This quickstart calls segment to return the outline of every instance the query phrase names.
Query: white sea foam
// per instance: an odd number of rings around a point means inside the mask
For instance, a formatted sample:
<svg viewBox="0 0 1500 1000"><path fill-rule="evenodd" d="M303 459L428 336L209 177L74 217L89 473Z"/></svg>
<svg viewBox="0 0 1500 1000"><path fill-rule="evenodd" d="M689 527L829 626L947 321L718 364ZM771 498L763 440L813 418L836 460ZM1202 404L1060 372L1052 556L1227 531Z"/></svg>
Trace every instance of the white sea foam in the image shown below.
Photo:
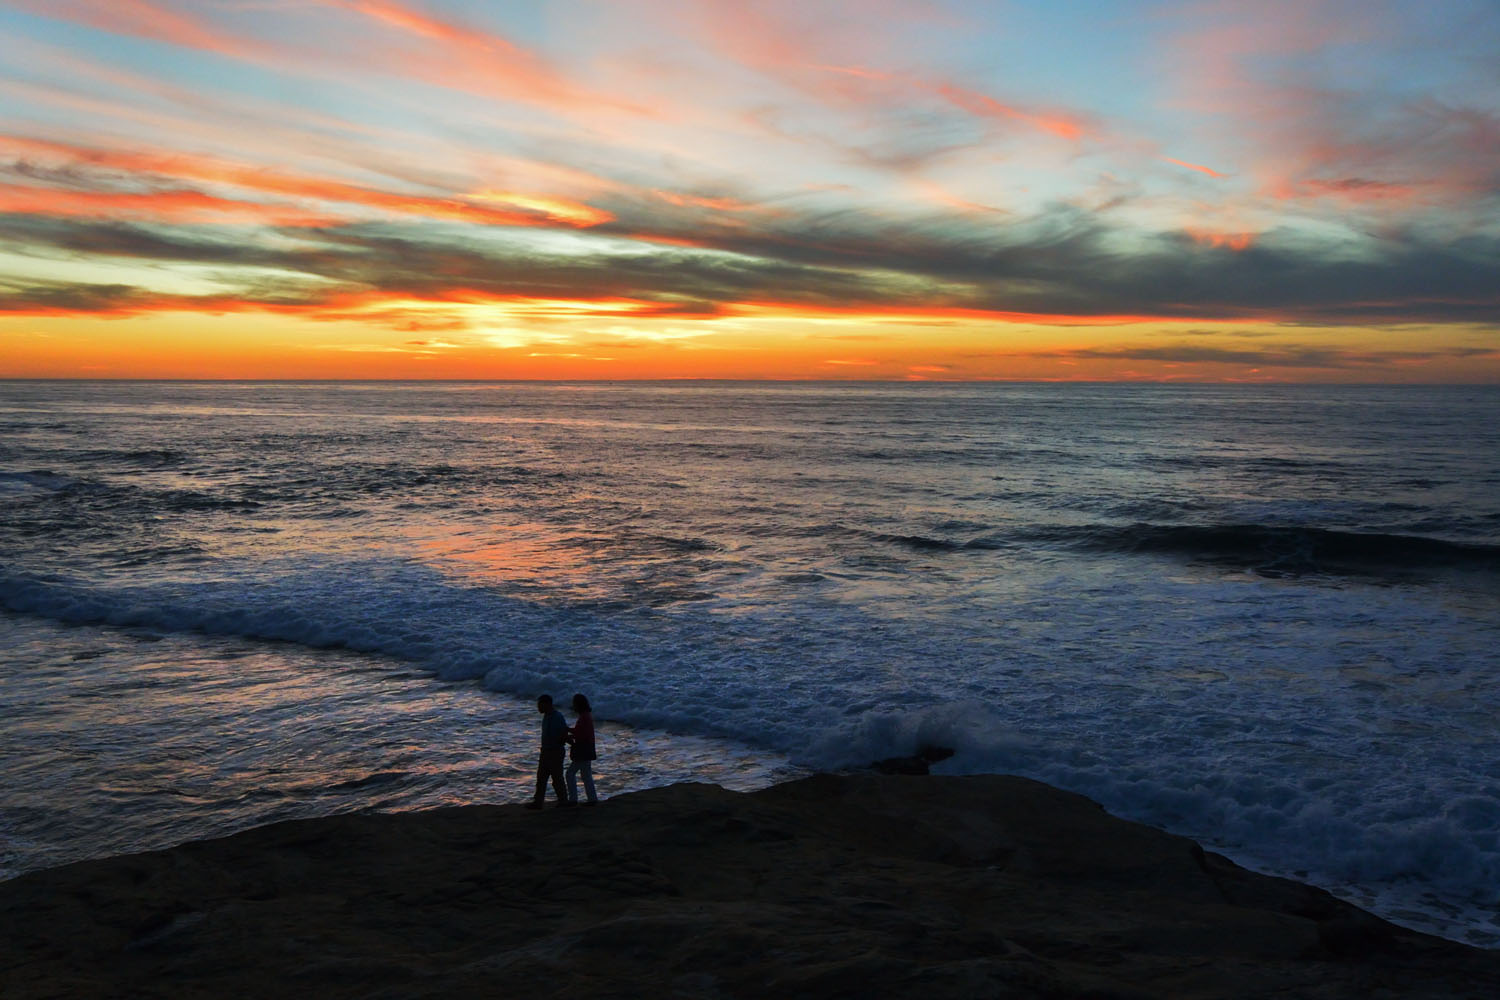
<svg viewBox="0 0 1500 1000"><path fill-rule="evenodd" d="M1090 795L1115 812L1195 836L1263 866L1312 873L1334 886L1418 881L1440 897L1483 908L1500 896L1499 756L1483 742L1496 695L1453 659L1441 603L1251 581L1231 584L1099 581L1084 603L1040 586L1022 620L1011 602L1010 620L933 632L925 621L871 621L865 608L832 603L790 615L717 614L689 603L666 610L610 613L539 605L455 582L427 567L402 562L300 563L259 567L253 577L111 589L35 579L0 578L0 594L9 609L70 621L276 640L378 654L421 666L444 679L481 678L490 689L517 694L586 689L612 719L646 729L737 740L787 755L805 767L848 767L938 744L957 751L943 772L1018 772ZM1161 643L1154 630L1133 637L1128 622L1167 617L1199 587L1221 587L1210 637L1187 645ZM1364 649L1340 653L1349 633L1381 629L1382 663L1367 663ZM1473 731L1444 713L1454 697L1472 699Z"/></svg>

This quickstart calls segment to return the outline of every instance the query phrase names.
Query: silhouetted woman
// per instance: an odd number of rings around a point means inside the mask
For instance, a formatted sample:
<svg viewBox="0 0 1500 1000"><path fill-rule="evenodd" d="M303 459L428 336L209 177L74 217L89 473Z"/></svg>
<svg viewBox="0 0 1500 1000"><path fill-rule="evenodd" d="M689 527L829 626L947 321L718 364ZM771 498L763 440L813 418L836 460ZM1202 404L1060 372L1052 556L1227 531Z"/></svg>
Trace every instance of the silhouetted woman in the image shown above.
<svg viewBox="0 0 1500 1000"><path fill-rule="evenodd" d="M587 798L586 805L595 805L598 801L591 771L591 762L597 758L594 728L590 703L585 695L578 693L573 696L571 704L578 717L570 730L571 742L570 762L565 770L569 793L569 802L578 803L577 775L582 774Z"/></svg>

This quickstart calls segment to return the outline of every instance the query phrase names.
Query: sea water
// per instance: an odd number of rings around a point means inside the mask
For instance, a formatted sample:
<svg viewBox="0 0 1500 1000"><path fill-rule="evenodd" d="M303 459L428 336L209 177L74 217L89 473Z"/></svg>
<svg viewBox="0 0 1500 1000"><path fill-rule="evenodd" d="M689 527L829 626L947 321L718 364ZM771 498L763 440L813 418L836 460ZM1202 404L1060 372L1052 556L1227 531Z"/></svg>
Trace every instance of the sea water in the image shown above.
<svg viewBox="0 0 1500 1000"><path fill-rule="evenodd" d="M1022 773L1094 797L1115 813L1189 835L1251 867L1310 880L1398 921L1484 946L1500 945L1500 395L1495 387L734 383L240 383L0 382L0 875L225 833L267 821L344 811L522 800L530 795L538 724L534 695L588 693L599 715L603 793L686 779L749 789L821 768L855 767L934 743L957 751L937 771Z"/></svg>

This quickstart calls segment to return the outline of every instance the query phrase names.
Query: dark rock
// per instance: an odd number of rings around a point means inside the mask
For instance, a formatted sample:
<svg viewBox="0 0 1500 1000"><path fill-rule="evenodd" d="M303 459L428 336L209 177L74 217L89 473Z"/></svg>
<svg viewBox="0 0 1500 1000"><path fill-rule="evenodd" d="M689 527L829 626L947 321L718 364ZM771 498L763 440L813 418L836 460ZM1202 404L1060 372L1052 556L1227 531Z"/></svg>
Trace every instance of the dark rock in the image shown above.
<svg viewBox="0 0 1500 1000"><path fill-rule="evenodd" d="M930 773L930 765L953 756L955 752L952 748L923 745L916 754L909 756L887 758L873 763L870 768L882 774L905 775L925 775Z"/></svg>
<svg viewBox="0 0 1500 1000"><path fill-rule="evenodd" d="M518 805L443 809L417 814L351 815L281 824L162 852L78 864L0 882L0 998L343 998L523 995L540 1000L639 996L968 998L973 997L1215 998L1280 996L1318 998L1500 997L1500 956L1404 930L1309 887L1248 872L1184 839L1111 817L1090 800L1016 777L822 775L744 795L707 785L677 785L621 796L590 810L527 812Z"/></svg>

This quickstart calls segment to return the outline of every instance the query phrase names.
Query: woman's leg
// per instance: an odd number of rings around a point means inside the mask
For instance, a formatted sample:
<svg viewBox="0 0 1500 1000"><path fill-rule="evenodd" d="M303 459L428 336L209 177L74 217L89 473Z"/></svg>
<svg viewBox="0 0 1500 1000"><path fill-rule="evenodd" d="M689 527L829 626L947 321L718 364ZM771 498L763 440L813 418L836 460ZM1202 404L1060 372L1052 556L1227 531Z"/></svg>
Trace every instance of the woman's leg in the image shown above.
<svg viewBox="0 0 1500 1000"><path fill-rule="evenodd" d="M591 800L592 798L592 782L589 776L587 762L571 761L566 767L566 776L568 788L568 801L576 803L578 801L577 774L581 767L585 777L586 786Z"/></svg>
<svg viewBox="0 0 1500 1000"><path fill-rule="evenodd" d="M588 802L592 803L597 802L597 797L591 769L591 762L583 761L579 767L583 777ZM574 801L576 801L576 786L573 790Z"/></svg>

